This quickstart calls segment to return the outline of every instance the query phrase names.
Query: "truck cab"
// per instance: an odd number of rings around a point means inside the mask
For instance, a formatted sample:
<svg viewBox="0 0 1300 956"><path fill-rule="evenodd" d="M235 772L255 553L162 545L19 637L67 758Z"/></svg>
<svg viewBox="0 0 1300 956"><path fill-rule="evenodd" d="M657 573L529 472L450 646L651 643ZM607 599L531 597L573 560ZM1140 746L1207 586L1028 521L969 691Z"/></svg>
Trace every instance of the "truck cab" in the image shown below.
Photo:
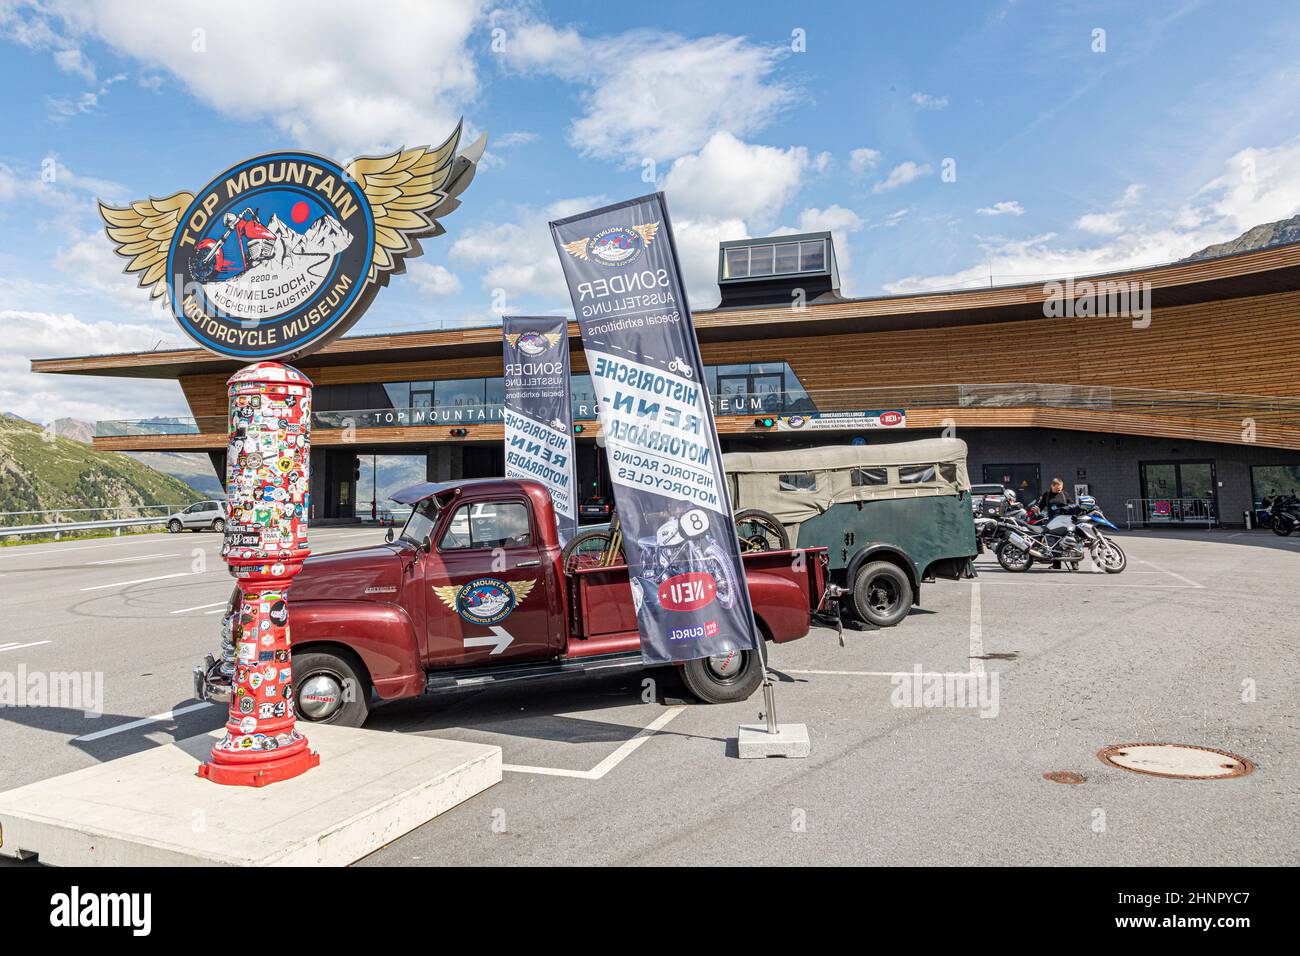
<svg viewBox="0 0 1300 956"><path fill-rule="evenodd" d="M415 485L391 497L413 509L401 532L384 544L309 558L288 592L297 713L301 719L359 726L376 704L435 691L620 667L643 667L627 566L585 568L566 575L551 500L544 486L535 481L497 478ZM809 632L810 616L826 601L826 553L814 551L767 551L743 556L758 630L765 639L784 643ZM678 664L687 687L707 702L747 699L762 679L756 654L746 652ZM222 651L195 669L195 687L199 699L228 700L239 626L238 591L223 621Z"/></svg>

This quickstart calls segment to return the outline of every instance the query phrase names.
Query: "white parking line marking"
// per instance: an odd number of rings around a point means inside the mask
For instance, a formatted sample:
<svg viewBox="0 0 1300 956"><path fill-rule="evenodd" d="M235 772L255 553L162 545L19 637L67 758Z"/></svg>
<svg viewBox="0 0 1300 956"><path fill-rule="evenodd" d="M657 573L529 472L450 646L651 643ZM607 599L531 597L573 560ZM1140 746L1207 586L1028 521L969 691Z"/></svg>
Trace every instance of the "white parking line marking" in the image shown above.
<svg viewBox="0 0 1300 956"><path fill-rule="evenodd" d="M0 645L0 652L9 651L53 643L47 640L20 644L14 643Z"/></svg>
<svg viewBox="0 0 1300 956"><path fill-rule="evenodd" d="M787 669L781 668L781 673L823 676L862 676L885 677L913 677L917 671L892 671L886 672L866 671L828 670L800 669ZM945 677L970 677L979 675L972 670L967 672L938 672Z"/></svg>
<svg viewBox="0 0 1300 956"><path fill-rule="evenodd" d="M79 589L83 592L131 585L141 583L170 579L182 576L189 576L196 572L178 572L170 574L158 576L87 587Z"/></svg>
<svg viewBox="0 0 1300 956"><path fill-rule="evenodd" d="M207 604L180 609L168 612L172 614L179 614L191 611L199 610L216 607L224 608L228 602L226 601L220 601Z"/></svg>
<svg viewBox="0 0 1300 956"><path fill-rule="evenodd" d="M982 637L982 615L980 585L978 581L972 582L969 633L969 671L973 674L980 675L984 674L984 651Z"/></svg>
<svg viewBox="0 0 1300 956"><path fill-rule="evenodd" d="M604 777L643 744L683 711L685 706L671 707L590 770L582 771L569 769L506 764L502 765L502 771L569 777L590 780L598 780Z"/></svg>
<svg viewBox="0 0 1300 956"><path fill-rule="evenodd" d="M74 738L74 742L90 742L112 735L152 724L171 720L186 713L213 706L213 702L197 702L192 704L175 708L169 711L109 728L89 734Z"/></svg>
<svg viewBox="0 0 1300 956"><path fill-rule="evenodd" d="M1188 586L1199 589L1204 589L1204 585L1199 584L1184 576L1164 569L1148 560L1140 560L1140 562L1158 571L1184 582Z"/></svg>
<svg viewBox="0 0 1300 956"><path fill-rule="evenodd" d="M27 546L11 546L0 550L0 557L13 556L29 557L46 554L61 554L73 551L88 550L128 546L153 543L145 541L133 541L129 542L117 542L109 544L69 547L59 547L38 551L26 551Z"/></svg>
<svg viewBox="0 0 1300 956"><path fill-rule="evenodd" d="M1089 575L1085 577L1080 577L1064 580L1042 580L1037 578L1033 579L1032 587L1045 586L1062 586L1082 588L1094 587L1101 589L1166 589L1179 590L1204 589L1203 585L1190 584L1166 585L1131 584L1117 583L1102 583L1106 579L1096 580ZM1021 585L1013 579L1001 579L995 577L985 579L984 583L1003 583Z"/></svg>
<svg viewBox="0 0 1300 956"><path fill-rule="evenodd" d="M162 557L170 557L179 556L178 553L154 553L144 555L123 557L115 559L109 559L98 561L88 562L88 566L106 565L113 564L144 560L151 558Z"/></svg>

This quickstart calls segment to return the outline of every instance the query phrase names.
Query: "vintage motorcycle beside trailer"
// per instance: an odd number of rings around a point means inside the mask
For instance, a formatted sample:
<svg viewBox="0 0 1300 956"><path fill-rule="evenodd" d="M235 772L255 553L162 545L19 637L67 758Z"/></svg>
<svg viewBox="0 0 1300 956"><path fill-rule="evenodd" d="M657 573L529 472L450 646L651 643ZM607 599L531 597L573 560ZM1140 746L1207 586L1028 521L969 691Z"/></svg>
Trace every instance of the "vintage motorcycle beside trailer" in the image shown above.
<svg viewBox="0 0 1300 956"><path fill-rule="evenodd" d="M781 523L791 548L827 548L830 574L843 608L862 621L881 627L896 626L920 601L920 584L942 579L974 578L973 560L978 550L971 504L965 442L957 439L930 439L865 446L845 445L786 451L723 455L738 526L744 526L746 514L771 514Z"/></svg>

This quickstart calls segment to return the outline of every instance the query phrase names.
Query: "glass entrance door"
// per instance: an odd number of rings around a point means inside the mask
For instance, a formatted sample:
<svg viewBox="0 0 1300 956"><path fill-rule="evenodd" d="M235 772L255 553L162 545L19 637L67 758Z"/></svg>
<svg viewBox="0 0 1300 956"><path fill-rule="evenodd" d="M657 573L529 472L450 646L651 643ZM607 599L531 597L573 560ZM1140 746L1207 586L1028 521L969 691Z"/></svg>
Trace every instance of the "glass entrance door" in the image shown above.
<svg viewBox="0 0 1300 956"><path fill-rule="evenodd" d="M1216 496L1217 485L1213 460L1140 462L1140 471L1145 523L1150 524L1211 524L1218 519Z"/></svg>
<svg viewBox="0 0 1300 956"><path fill-rule="evenodd" d="M1031 463L1020 463L1016 464L987 464L983 466L983 482L991 484L1000 484L1015 491L1019 500L1027 505L1040 495L1044 489L1041 480L1040 465Z"/></svg>

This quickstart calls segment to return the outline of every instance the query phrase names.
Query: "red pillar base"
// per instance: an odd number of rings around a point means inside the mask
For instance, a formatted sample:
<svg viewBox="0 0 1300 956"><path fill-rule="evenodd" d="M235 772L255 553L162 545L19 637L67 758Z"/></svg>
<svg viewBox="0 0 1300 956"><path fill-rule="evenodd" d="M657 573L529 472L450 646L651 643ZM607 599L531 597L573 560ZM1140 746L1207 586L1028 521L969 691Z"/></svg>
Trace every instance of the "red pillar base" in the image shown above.
<svg viewBox="0 0 1300 956"><path fill-rule="evenodd" d="M227 785L260 787L295 777L320 764L320 758L317 753L304 748L298 753L275 760L263 761L244 766L209 761L199 766L198 775L215 783Z"/></svg>

